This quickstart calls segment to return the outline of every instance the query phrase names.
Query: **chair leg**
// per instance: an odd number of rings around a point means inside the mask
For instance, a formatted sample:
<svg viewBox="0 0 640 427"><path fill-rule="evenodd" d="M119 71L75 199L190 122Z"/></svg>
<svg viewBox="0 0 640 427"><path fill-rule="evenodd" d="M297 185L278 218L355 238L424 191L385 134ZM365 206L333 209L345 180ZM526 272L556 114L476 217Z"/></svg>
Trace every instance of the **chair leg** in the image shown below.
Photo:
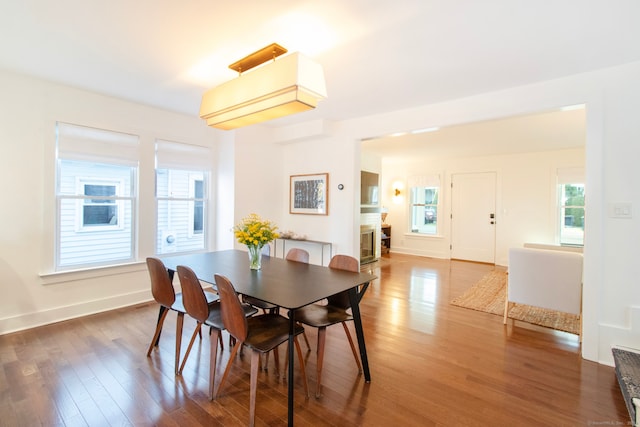
<svg viewBox="0 0 640 427"><path fill-rule="evenodd" d="M342 325L346 334L349 343L355 360L358 368L358 372L361 373L363 372L359 356L357 352L351 335L347 326L346 322L342 322Z"/></svg>
<svg viewBox="0 0 640 427"><path fill-rule="evenodd" d="M301 347L298 340L296 335L296 337L294 337L294 341L296 348L300 364L301 373L304 387L305 394L305 398L308 399L309 397L308 383L306 374L306 370L304 360L302 353ZM287 353L288 356L288 350Z"/></svg>
<svg viewBox="0 0 640 427"><path fill-rule="evenodd" d="M276 377L278 377L280 373L279 368L280 364L279 359L279 354L277 348L275 348L272 350L274 354L275 371ZM267 357L268 355L269 353L268 351L267 353ZM268 357L267 358L267 362L268 361Z"/></svg>
<svg viewBox="0 0 640 427"><path fill-rule="evenodd" d="M321 378L323 362L325 344L326 336L326 327L319 327L318 330L317 356L317 375L316 398L319 398L321 395Z"/></svg>
<svg viewBox="0 0 640 427"><path fill-rule="evenodd" d="M178 373L177 371L180 360L181 346L183 327L184 317L184 313L178 311L177 315L176 332L176 338L175 361L175 365L176 374L182 373L182 366ZM200 330L199 326L197 329ZM186 356L185 359L186 361Z"/></svg>
<svg viewBox="0 0 640 427"><path fill-rule="evenodd" d="M253 427L255 424L256 394L257 394L257 383L258 369L260 354L258 351L252 349L251 360L250 390L250 403L249 426Z"/></svg>
<svg viewBox="0 0 640 427"><path fill-rule="evenodd" d="M154 335L147 352L147 357L150 357L153 348L157 346L159 341L159 337L163 326L164 321L167 315L169 310L165 307L161 306L156 328Z"/></svg>
<svg viewBox="0 0 640 427"><path fill-rule="evenodd" d="M289 345L287 342L287 348L285 353L285 357L284 368L282 372L282 379L285 380L287 379L288 368L289 360Z"/></svg>
<svg viewBox="0 0 640 427"><path fill-rule="evenodd" d="M177 375L181 375L193 345L196 335L198 335L200 331L202 323L198 322L190 340L188 347L184 356L181 364L180 367L176 373Z"/></svg>
<svg viewBox="0 0 640 427"><path fill-rule="evenodd" d="M240 346L242 346L242 342L235 340L235 344L230 355L222 378L218 387L213 396L214 400L220 392L225 382L229 372L232 364L237 353Z"/></svg>
<svg viewBox="0 0 640 427"><path fill-rule="evenodd" d="M303 337L305 341L307 348L308 351L312 350L311 349L309 341L306 334L306 331L303 331Z"/></svg>
<svg viewBox="0 0 640 427"><path fill-rule="evenodd" d="M217 350L218 342L222 343L221 336L221 331L215 328L211 328L210 331L210 364L209 387L209 400L214 400L214 390L215 378L217 355Z"/></svg>
<svg viewBox="0 0 640 427"><path fill-rule="evenodd" d="M264 357L265 361L263 365L262 366L262 370L266 372L267 371L268 371L269 353L270 352L266 352ZM276 371L277 373L277 368Z"/></svg>
<svg viewBox="0 0 640 427"><path fill-rule="evenodd" d="M218 335L219 344L221 348L221 351L224 351L224 344L222 336L221 331L215 330L219 332ZM210 325L209 334L211 336L215 328L214 328L211 326Z"/></svg>

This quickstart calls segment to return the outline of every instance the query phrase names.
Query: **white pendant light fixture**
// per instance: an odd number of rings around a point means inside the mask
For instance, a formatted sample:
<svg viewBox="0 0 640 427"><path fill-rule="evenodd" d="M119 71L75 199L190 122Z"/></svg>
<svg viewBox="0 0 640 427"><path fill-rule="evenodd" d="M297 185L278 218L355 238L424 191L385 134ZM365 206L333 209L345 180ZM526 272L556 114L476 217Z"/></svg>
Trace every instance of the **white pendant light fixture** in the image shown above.
<svg viewBox="0 0 640 427"><path fill-rule="evenodd" d="M315 108L318 102L327 97L323 71L321 66L308 58L296 52L276 60L275 58L287 52L285 48L274 43L230 65L229 68L241 73L238 77L222 84L206 92L203 96L199 116L207 121L207 125L220 129L229 130L274 119ZM272 59L272 62L250 72L244 72Z"/></svg>

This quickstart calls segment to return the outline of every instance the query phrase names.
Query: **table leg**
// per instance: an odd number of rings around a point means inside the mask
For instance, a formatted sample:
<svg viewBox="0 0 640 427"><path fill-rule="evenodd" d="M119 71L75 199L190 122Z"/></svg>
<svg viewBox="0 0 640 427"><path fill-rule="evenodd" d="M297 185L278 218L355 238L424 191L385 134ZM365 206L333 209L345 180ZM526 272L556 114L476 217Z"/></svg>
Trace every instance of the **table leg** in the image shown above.
<svg viewBox="0 0 640 427"><path fill-rule="evenodd" d="M365 342L359 306L359 300L357 288L353 288L349 290L349 295L352 313L354 318L354 324L360 353L364 376L367 383L371 381Z"/></svg>
<svg viewBox="0 0 640 427"><path fill-rule="evenodd" d="M289 327L288 350L288 358L289 362L288 369L288 426L293 426L294 424L293 420L294 410L294 344L295 322L295 311L290 309L289 316Z"/></svg>

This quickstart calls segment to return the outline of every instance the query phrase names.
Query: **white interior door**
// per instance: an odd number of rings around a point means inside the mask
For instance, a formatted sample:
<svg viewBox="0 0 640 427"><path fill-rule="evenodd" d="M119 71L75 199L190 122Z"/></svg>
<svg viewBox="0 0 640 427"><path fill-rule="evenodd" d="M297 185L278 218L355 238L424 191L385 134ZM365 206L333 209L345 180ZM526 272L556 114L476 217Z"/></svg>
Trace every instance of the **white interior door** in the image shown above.
<svg viewBox="0 0 640 427"><path fill-rule="evenodd" d="M490 263L495 263L495 246L496 172L483 172L481 173L465 173L452 175L452 210L451 225L452 235L451 258L465 260Z"/></svg>

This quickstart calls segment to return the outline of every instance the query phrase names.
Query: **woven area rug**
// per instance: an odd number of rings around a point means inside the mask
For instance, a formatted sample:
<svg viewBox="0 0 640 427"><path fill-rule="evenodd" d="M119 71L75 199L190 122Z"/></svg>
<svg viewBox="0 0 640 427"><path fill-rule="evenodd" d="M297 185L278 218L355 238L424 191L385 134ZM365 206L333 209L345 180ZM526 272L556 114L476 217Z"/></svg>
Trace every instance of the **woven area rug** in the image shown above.
<svg viewBox="0 0 640 427"><path fill-rule="evenodd" d="M497 270L487 273L482 279L463 294L451 301L453 305L503 316L504 312L507 276L506 272ZM575 334L579 334L580 328L580 321L577 315L570 314L547 309L517 304L509 311L509 318Z"/></svg>

